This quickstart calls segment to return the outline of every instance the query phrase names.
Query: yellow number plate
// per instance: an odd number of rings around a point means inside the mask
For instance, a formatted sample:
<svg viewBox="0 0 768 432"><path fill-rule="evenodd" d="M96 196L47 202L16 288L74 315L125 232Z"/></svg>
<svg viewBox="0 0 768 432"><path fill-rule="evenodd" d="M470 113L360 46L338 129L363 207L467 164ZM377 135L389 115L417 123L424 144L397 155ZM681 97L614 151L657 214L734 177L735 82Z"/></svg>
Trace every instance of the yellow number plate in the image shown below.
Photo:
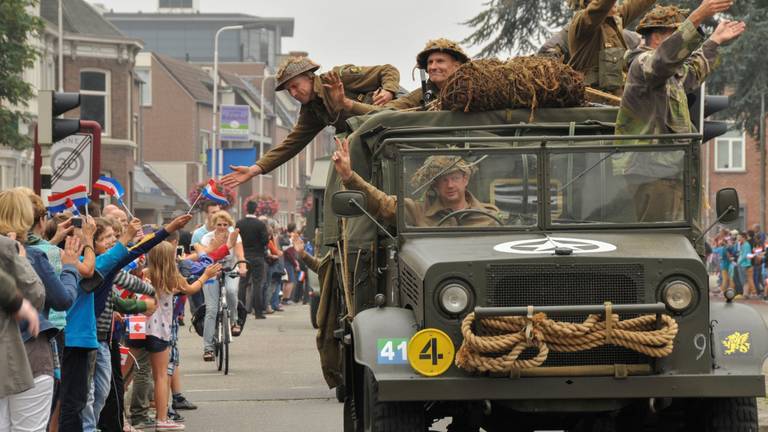
<svg viewBox="0 0 768 432"><path fill-rule="evenodd" d="M455 353L455 348L453 342L447 334L440 330L431 328L419 331L411 338L408 344L408 360L412 368L419 373L425 376L431 377L441 375L449 369L453 361Z"/></svg>

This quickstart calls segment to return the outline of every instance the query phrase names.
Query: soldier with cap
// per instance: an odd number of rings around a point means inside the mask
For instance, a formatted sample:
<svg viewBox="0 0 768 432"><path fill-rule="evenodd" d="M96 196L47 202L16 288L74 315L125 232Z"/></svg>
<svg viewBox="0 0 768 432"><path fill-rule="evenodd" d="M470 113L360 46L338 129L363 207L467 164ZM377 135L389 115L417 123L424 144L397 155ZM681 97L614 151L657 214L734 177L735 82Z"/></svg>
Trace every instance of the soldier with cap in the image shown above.
<svg viewBox="0 0 768 432"><path fill-rule="evenodd" d="M273 148L251 166L230 166L233 172L223 177L222 182L229 187L234 187L256 176L270 172L289 160L298 153L321 131L328 126L334 126L337 132L347 131L346 119L354 114L356 104L365 105L369 104L382 105L393 99L399 88L399 73L395 67L388 65L361 67L350 65L338 66L322 76L314 73L321 67L306 57L291 57L279 69L276 76L277 82L276 91L287 90L291 96L302 104L297 122L291 132L281 144ZM348 110L333 103L328 93L331 83L343 83L345 96L354 101L352 109Z"/></svg>
<svg viewBox="0 0 768 432"><path fill-rule="evenodd" d="M722 20L706 42L698 26L705 20L729 9L733 0L705 0L686 19L684 11L674 6L657 6L642 19L636 30L645 37L645 45L628 54L628 77L617 118L615 134L622 135L692 133L695 129L691 121L686 94L696 90L719 63L718 46L737 38L746 29L743 22ZM680 220L683 216L682 152L636 152L631 155L624 170L630 182L639 186L635 197L638 221L663 221Z"/></svg>
<svg viewBox="0 0 768 432"><path fill-rule="evenodd" d="M411 183L415 190L425 186L425 196L423 202L417 202L409 198L405 199L405 218L409 225L421 227L450 226L497 226L501 223L499 219L500 210L493 205L482 203L476 199L467 188L471 175L476 171L476 167L458 156L436 155L427 158L423 164L411 178ZM337 139L337 149L332 156L335 170L347 189L363 191L367 196L368 211L389 223L395 222L397 213L397 197L388 195L367 182L352 170L351 166L347 138L342 141ZM473 210L470 212L455 213L461 210ZM455 217L444 219L454 213Z"/></svg>
<svg viewBox="0 0 768 432"><path fill-rule="evenodd" d="M456 70L463 64L469 61L469 57L458 43L444 38L440 38L428 41L425 47L416 57L417 63L416 67L427 71L429 78L426 83L426 90L432 94L432 98L436 98L442 87ZM337 82L330 90L331 96L337 105L343 105L345 110L361 115L373 111L383 109L392 109L399 110L417 108L421 106L424 99L424 91L421 87L406 95L379 106L356 104L349 98L344 96L344 87Z"/></svg>
<svg viewBox="0 0 768 432"><path fill-rule="evenodd" d="M585 75L585 82L588 86L620 97L624 81L623 58L628 46L622 33L624 26L640 18L644 12L654 4L655 0L627 0L617 7L617 0L569 0L570 4L577 10L568 27L568 48L570 59L568 64Z"/></svg>

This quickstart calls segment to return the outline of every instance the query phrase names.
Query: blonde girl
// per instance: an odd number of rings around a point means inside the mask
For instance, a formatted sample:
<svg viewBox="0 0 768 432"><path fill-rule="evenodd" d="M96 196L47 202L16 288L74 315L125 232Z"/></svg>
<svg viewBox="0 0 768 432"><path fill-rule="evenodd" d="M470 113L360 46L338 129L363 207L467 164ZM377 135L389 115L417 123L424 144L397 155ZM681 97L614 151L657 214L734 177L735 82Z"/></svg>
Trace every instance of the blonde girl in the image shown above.
<svg viewBox="0 0 768 432"><path fill-rule="evenodd" d="M180 293L191 295L199 291L208 279L214 278L221 268L221 264L215 264L208 267L200 278L190 285L178 271L176 256L176 248L167 241L163 241L155 247L148 253L146 275L155 289L156 293L157 309L147 320L146 339L142 341L146 350L150 353L150 360L154 383L154 398L156 406L156 430L184 430L184 425L176 423L167 418L168 409L167 405L169 385L167 371L169 359L169 345L171 337L171 325L173 309L173 294ZM137 346L128 344L133 347Z"/></svg>

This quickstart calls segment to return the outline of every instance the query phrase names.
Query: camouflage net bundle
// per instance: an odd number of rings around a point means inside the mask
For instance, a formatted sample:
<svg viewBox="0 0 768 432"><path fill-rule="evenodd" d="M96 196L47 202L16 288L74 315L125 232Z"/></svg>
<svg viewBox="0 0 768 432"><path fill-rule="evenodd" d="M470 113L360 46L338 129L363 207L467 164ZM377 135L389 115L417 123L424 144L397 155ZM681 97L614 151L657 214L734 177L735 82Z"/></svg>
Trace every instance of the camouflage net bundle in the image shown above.
<svg viewBox="0 0 768 432"><path fill-rule="evenodd" d="M466 372L503 374L541 366L546 360L550 351L561 352L572 352L583 351L606 345L620 346L654 358L662 358L672 353L678 326L674 319L666 315L661 315L661 325L657 328L657 316L645 315L621 321L619 315L612 313L611 306L607 304L605 315L591 314L581 324L550 320L543 312L527 316L514 316L478 319L473 312L463 320L461 329L464 340L456 355L455 364ZM522 355L530 347L536 353L531 357Z"/></svg>
<svg viewBox="0 0 768 432"><path fill-rule="evenodd" d="M443 110L470 112L482 112L502 109L527 108L532 109L531 118L536 108L583 106L585 99L585 86L582 74L574 70L569 66L554 59L536 56L514 58L505 62L495 59L485 59L468 62L460 67L451 77L440 92L439 100Z"/></svg>

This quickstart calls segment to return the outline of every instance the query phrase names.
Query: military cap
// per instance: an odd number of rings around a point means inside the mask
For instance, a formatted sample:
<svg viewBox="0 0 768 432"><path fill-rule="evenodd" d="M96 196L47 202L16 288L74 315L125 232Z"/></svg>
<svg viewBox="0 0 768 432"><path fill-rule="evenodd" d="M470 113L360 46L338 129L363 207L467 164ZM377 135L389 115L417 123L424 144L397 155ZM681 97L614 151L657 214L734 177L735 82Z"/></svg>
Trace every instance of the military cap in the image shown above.
<svg viewBox="0 0 768 432"><path fill-rule="evenodd" d="M411 178L411 185L416 188L421 187L426 182L441 176L458 171L464 172L465 174L470 175L476 170L475 166L470 164L458 156L437 155L428 157L422 165Z"/></svg>
<svg viewBox="0 0 768 432"><path fill-rule="evenodd" d="M675 30L684 22L689 11L684 9L681 9L674 5L666 6L657 5L642 18L636 29L639 34L645 34L655 29L670 29Z"/></svg>
<svg viewBox="0 0 768 432"><path fill-rule="evenodd" d="M277 84L275 90L279 91L283 90L286 83L293 78L307 72L314 72L320 68L320 65L315 63L307 57L290 57L281 64L276 75Z"/></svg>
<svg viewBox="0 0 768 432"><path fill-rule="evenodd" d="M419 53L418 53L416 58L418 67L422 69L426 69L429 55L435 52L443 52L448 54L455 58L458 61L462 63L469 61L469 56L464 51L458 43L444 38L441 38L428 41L424 49Z"/></svg>

